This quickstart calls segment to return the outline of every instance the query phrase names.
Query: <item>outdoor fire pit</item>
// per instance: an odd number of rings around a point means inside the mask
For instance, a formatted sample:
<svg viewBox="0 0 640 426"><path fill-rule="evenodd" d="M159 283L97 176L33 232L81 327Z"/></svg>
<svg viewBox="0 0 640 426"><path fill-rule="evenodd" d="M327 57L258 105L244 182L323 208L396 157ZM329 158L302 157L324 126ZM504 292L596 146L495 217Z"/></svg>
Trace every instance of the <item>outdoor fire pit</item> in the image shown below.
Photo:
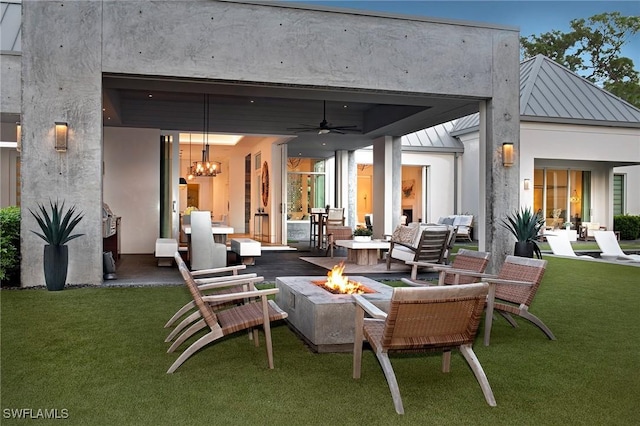
<svg viewBox="0 0 640 426"><path fill-rule="evenodd" d="M327 277L276 277L276 286L281 290L276 295L276 303L289 314L287 320L294 331L298 333L313 350L320 353L333 352L349 352L353 350L354 334L355 307L351 294L334 294L319 284L327 281ZM346 279L353 283L358 283L361 287L359 293L375 305L384 310L388 310L390 300L393 288L362 276L355 276Z"/></svg>

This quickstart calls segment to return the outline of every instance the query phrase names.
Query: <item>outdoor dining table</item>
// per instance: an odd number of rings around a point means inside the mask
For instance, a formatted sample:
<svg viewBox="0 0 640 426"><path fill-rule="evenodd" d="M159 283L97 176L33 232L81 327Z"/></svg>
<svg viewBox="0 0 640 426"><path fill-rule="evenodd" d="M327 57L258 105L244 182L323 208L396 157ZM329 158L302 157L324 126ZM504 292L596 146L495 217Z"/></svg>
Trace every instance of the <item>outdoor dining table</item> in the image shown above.
<svg viewBox="0 0 640 426"><path fill-rule="evenodd" d="M358 265L377 265L380 257L381 250L389 250L390 246L390 242L385 240L355 241L357 240L338 240L334 242L338 246L347 248L348 255L347 259L349 262L353 262Z"/></svg>

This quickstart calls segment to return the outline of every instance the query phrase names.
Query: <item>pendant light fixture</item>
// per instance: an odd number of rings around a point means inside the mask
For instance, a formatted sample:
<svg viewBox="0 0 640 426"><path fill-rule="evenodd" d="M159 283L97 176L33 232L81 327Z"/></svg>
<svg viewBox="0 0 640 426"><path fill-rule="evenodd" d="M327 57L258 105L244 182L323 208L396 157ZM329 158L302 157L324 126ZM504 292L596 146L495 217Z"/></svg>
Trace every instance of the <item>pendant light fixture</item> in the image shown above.
<svg viewBox="0 0 640 426"><path fill-rule="evenodd" d="M209 161L209 146L208 142L209 124L209 96L207 93L204 97L203 140L202 160L193 163L191 170L191 173L196 176L209 177L216 177L221 171L221 163L216 161Z"/></svg>

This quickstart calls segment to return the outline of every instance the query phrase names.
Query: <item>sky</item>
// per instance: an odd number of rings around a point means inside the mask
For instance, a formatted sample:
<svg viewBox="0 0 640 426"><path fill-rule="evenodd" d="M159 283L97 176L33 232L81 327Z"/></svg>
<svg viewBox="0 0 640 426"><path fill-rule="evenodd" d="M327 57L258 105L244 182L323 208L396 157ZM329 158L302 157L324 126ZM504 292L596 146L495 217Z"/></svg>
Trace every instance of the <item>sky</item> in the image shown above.
<svg viewBox="0 0 640 426"><path fill-rule="evenodd" d="M618 11L625 16L640 16L640 1L547 1L543 0L531 1L459 1L427 0L395 1L371 1L359 0L341 1L337 0L315 1L294 0L296 3L374 11L399 14L473 21L504 25L519 28L522 36L537 35L554 30L568 32L571 19L588 18L598 13ZM633 60L636 70L640 69L640 33L636 35L623 49L622 53Z"/></svg>

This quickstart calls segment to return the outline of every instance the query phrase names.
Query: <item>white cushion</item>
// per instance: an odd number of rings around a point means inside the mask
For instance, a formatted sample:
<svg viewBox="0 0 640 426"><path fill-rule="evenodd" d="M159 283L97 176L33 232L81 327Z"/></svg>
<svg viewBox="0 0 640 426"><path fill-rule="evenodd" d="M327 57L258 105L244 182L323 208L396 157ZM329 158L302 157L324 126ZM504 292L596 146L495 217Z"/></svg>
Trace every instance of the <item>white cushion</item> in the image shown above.
<svg viewBox="0 0 640 426"><path fill-rule="evenodd" d="M174 239L164 238L160 238L156 240L155 249L155 257L173 257L178 250L178 242Z"/></svg>
<svg viewBox="0 0 640 426"><path fill-rule="evenodd" d="M402 261L409 261L414 259L415 257L415 252L403 246L394 245L394 247L391 253L391 257Z"/></svg>

